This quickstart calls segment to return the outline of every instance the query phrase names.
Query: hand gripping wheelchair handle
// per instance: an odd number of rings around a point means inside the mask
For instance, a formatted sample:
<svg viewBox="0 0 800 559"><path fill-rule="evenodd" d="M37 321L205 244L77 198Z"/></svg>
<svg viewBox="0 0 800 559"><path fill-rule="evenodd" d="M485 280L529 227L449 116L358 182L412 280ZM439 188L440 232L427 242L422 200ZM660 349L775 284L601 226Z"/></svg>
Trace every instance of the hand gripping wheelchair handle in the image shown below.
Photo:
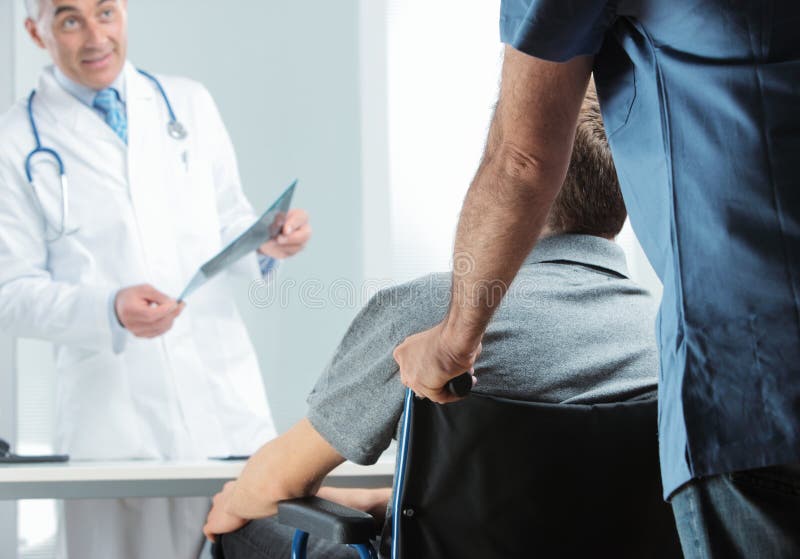
<svg viewBox="0 0 800 559"><path fill-rule="evenodd" d="M471 373L466 372L448 381L447 386L448 393L461 398L466 397L471 392L473 384L473 378Z"/></svg>

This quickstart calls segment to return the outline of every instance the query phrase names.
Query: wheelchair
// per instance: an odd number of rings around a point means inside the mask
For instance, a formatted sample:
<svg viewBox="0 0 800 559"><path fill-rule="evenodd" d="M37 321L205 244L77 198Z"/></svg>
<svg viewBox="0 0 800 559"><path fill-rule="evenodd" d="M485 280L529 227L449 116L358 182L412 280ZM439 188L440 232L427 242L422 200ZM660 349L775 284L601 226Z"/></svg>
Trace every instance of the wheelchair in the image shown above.
<svg viewBox="0 0 800 559"><path fill-rule="evenodd" d="M670 506L663 501L658 456L656 399L592 405L549 404L528 402L476 394L454 404L440 405L416 398L406 390L391 509L382 535L380 557L395 559L503 559L554 558L675 559L683 557ZM362 559L377 559L379 555L370 542L375 533L372 516L313 496L279 503L278 522L296 528L291 559L305 559L308 537L322 538L355 548Z"/></svg>

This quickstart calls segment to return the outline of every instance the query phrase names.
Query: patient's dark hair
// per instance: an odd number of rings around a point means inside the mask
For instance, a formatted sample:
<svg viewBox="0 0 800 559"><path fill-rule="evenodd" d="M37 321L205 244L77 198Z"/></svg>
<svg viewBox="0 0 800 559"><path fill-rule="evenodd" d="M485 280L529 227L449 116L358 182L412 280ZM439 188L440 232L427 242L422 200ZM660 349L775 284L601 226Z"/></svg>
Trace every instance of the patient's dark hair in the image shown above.
<svg viewBox="0 0 800 559"><path fill-rule="evenodd" d="M547 226L555 233L587 234L605 237L615 237L621 230L627 215L611 153L606 136L594 83L591 81L578 118L576 137L566 178L559 194L556 198L547 219Z"/></svg>

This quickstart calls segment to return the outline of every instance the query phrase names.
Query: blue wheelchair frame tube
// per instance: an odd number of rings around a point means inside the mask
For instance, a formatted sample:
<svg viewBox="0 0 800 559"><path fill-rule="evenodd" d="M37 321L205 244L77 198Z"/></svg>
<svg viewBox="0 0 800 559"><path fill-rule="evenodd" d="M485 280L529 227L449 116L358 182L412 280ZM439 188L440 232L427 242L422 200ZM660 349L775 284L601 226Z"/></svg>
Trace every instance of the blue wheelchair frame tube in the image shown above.
<svg viewBox="0 0 800 559"><path fill-rule="evenodd" d="M307 545L309 534L301 530L296 530L293 538L292 547L292 559L306 559Z"/></svg>
<svg viewBox="0 0 800 559"><path fill-rule="evenodd" d="M357 550L361 559L378 559L378 556L370 544L352 544L349 546Z"/></svg>
<svg viewBox="0 0 800 559"><path fill-rule="evenodd" d="M295 531L292 544L292 559L307 559L307 546L309 534L299 529ZM361 559L379 559L377 554L370 544L347 544L351 547L357 550Z"/></svg>
<svg viewBox="0 0 800 559"><path fill-rule="evenodd" d="M409 388L406 389L403 412L403 419L400 438L398 446L399 450L395 475L395 480L394 497L392 507L392 540L391 555L392 559L398 559L399 555L399 546L400 514L401 516L400 506L404 487L406 466L410 437L410 421L413 413L414 399L414 392Z"/></svg>
<svg viewBox="0 0 800 559"><path fill-rule="evenodd" d="M405 394L402 425L398 445L399 452L397 460L392 508L392 534L391 559L399 559L399 545L400 517L402 513L400 509L405 480L405 473L410 441L410 423L413 412L415 393L408 387ZM450 393L461 398L466 397L471 391L473 384L472 374L468 371L447 382L447 388Z"/></svg>

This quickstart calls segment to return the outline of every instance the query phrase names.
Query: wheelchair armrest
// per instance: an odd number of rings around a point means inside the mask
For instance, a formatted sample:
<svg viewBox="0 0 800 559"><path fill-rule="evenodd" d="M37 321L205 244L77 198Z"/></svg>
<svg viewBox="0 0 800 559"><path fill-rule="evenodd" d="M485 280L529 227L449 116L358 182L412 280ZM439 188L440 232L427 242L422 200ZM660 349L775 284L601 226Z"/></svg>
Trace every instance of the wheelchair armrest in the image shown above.
<svg viewBox="0 0 800 559"><path fill-rule="evenodd" d="M311 535L337 543L346 544L361 544L369 542L375 534L375 524L372 516L364 512L357 510L317 497L305 497L279 502L277 519L279 523L298 529Z"/></svg>

